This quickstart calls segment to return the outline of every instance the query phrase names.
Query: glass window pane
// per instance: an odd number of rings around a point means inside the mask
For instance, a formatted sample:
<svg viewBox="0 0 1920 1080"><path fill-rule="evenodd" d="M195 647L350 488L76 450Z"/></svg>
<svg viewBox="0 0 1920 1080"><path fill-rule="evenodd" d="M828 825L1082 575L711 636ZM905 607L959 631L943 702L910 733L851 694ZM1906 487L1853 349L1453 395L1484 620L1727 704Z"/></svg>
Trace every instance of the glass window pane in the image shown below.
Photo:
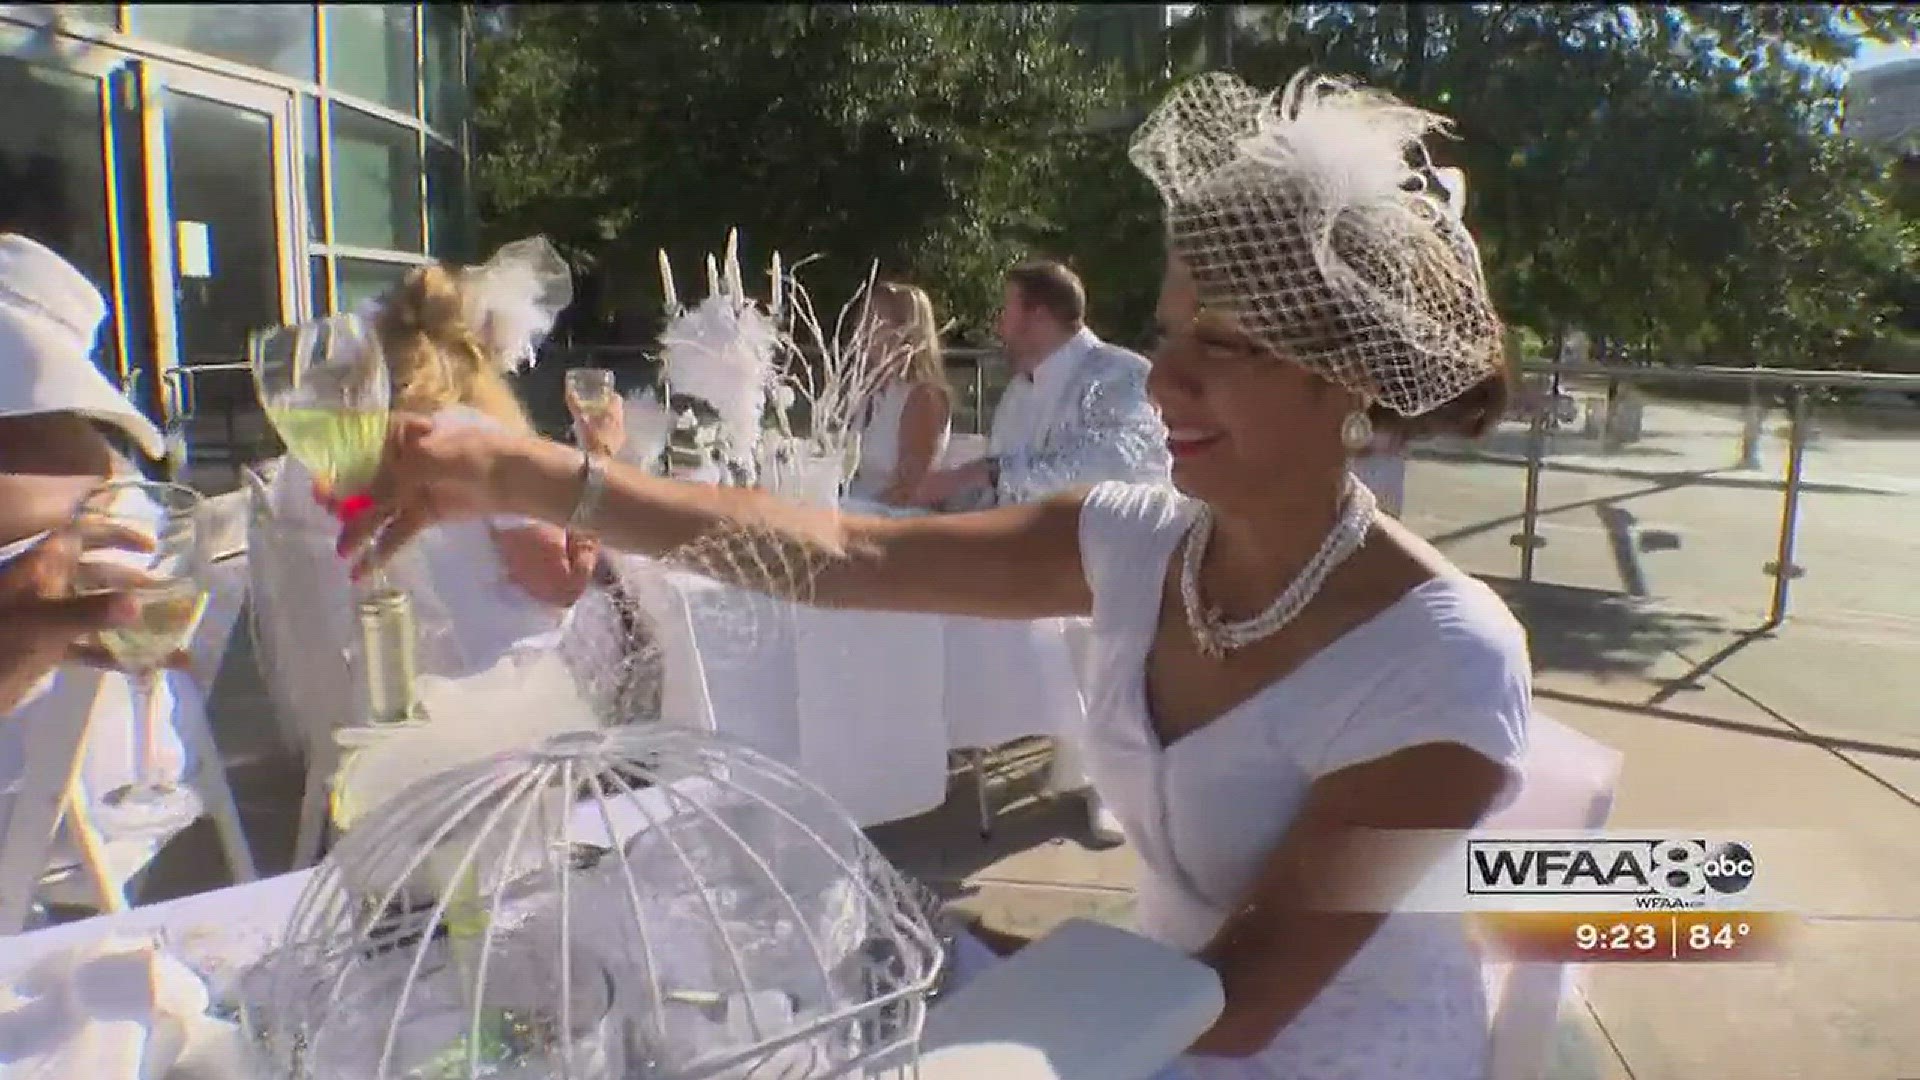
<svg viewBox="0 0 1920 1080"><path fill-rule="evenodd" d="M310 311L316 315L329 314L333 312L326 268L326 257L313 255L310 259Z"/></svg>
<svg viewBox="0 0 1920 1080"><path fill-rule="evenodd" d="M390 123L333 102L330 108L334 207L334 244L422 252L421 163L418 131Z"/></svg>
<svg viewBox="0 0 1920 1080"><path fill-rule="evenodd" d="M413 264L380 262L339 256L336 260L336 273L338 293L335 311L350 311L366 300L378 297L402 281L408 272L413 269Z"/></svg>
<svg viewBox="0 0 1920 1080"><path fill-rule="evenodd" d="M112 4L58 4L63 16L72 20L111 29L116 28L118 5Z"/></svg>
<svg viewBox="0 0 1920 1080"><path fill-rule="evenodd" d="M307 97L304 102L303 129L305 182L309 238L325 242L325 236L324 195L321 146L322 104L318 98Z"/></svg>
<svg viewBox="0 0 1920 1080"><path fill-rule="evenodd" d="M164 113L167 205L172 211L177 278L176 311L180 361L190 365L239 361L249 332L283 322L280 243L272 168L277 150L272 114L166 87L153 97Z"/></svg>
<svg viewBox="0 0 1920 1080"><path fill-rule="evenodd" d="M425 117L431 128L455 139L465 116L467 93L463 79L462 62L466 45L462 9L459 5L427 4L424 9L423 51L425 62Z"/></svg>
<svg viewBox="0 0 1920 1080"><path fill-rule="evenodd" d="M466 177L461 157L457 151L429 139L427 163L429 250L437 259L459 262L472 262L470 223Z"/></svg>
<svg viewBox="0 0 1920 1080"><path fill-rule="evenodd" d="M134 35L310 81L317 77L315 60L314 7L302 4L139 4L130 5L131 28Z"/></svg>
<svg viewBox="0 0 1920 1080"><path fill-rule="evenodd" d="M0 58L0 101L6 101L9 119L0 125L0 233L23 233L62 255L106 295L112 288L100 95L100 83L91 77L55 68L32 66L10 58ZM111 325L102 332L99 355L107 369L114 368Z"/></svg>
<svg viewBox="0 0 1920 1080"><path fill-rule="evenodd" d="M411 5L327 5L327 84L332 89L371 100L417 117L414 9Z"/></svg>

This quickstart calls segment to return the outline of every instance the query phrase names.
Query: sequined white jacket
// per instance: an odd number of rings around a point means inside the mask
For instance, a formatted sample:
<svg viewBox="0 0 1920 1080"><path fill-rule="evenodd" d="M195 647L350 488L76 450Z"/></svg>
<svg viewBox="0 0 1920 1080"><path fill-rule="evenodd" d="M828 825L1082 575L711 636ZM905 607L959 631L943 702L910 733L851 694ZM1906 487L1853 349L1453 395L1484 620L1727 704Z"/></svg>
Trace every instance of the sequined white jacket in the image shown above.
<svg viewBox="0 0 1920 1080"><path fill-rule="evenodd" d="M1111 480L1167 484L1171 463L1166 444L1166 431L1146 392L1148 362L1136 353L1101 341L1083 329L1068 346L1075 355L1051 358L1048 363L1071 359L1071 366L1047 392L1030 393L1021 407L1023 417L1009 417L1009 398L1004 396L994 416L994 455L999 463L999 480L990 502L999 505L1031 502L1069 488ZM1017 423L1024 431L1007 431L1009 423Z"/></svg>

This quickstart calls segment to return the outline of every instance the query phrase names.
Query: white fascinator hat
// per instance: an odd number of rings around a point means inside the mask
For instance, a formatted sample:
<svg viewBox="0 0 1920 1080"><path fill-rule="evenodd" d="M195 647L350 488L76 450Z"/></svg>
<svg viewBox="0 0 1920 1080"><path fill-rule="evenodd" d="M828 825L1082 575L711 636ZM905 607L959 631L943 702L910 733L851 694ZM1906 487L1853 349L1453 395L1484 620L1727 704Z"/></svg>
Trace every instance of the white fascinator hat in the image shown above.
<svg viewBox="0 0 1920 1080"><path fill-rule="evenodd" d="M1432 168L1421 141L1447 129L1447 119L1350 82L1300 72L1277 94L1258 92L1227 73L1201 75L1175 88L1135 134L1130 157L1163 196L1170 246L1191 274L1204 306L1228 317L1258 343L1360 396L1405 416L1417 416L1447 403L1492 375L1503 364L1502 326L1489 297L1476 245L1462 222L1465 173Z"/></svg>
<svg viewBox="0 0 1920 1080"><path fill-rule="evenodd" d="M462 270L461 279L467 325L508 371L535 363L537 349L552 329L560 313L573 301L572 272L555 247L542 235L505 244L486 263Z"/></svg>
<svg viewBox="0 0 1920 1080"><path fill-rule="evenodd" d="M91 359L106 307L100 293L82 274L59 255L23 235L0 234L0 417L72 412L120 430L153 459L165 455L165 441L154 423L111 383Z"/></svg>

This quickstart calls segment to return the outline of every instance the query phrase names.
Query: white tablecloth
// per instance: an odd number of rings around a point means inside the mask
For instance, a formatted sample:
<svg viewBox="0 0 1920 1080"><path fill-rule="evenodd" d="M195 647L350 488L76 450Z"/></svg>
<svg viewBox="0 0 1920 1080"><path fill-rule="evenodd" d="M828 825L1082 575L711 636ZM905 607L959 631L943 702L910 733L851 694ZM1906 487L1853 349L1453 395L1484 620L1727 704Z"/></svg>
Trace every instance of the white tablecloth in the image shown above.
<svg viewBox="0 0 1920 1080"><path fill-rule="evenodd" d="M1064 620L1021 621L821 609L785 603L681 571L662 575L675 611L655 610L655 618L688 624L715 726L796 769L842 804L864 826L930 812L945 800L948 750L993 747L1022 737L1071 735L1084 723L1084 711ZM849 501L842 508L862 513L913 513Z"/></svg>
<svg viewBox="0 0 1920 1080"><path fill-rule="evenodd" d="M690 622L715 726L800 771L865 826L910 817L936 809L945 799L948 750L995 746L1026 736L1072 733L1084 722L1084 710L1062 620L1016 621L820 609L779 602L694 575L672 571L664 577Z"/></svg>

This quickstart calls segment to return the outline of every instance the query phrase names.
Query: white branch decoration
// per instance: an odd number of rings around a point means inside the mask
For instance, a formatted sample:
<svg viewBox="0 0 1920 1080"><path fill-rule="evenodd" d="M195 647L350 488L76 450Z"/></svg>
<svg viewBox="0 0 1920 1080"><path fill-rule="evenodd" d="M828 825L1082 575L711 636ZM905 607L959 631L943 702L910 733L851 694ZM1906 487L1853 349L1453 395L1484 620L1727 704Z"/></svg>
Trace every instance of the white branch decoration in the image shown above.
<svg viewBox="0 0 1920 1080"><path fill-rule="evenodd" d="M811 453L844 461L841 483L851 478L859 459L858 441L867 405L910 349L904 342L881 351L878 322L869 315L869 304L879 267L874 263L864 283L838 312L830 335L818 317L808 290L789 272L785 280L785 318L782 330L782 354L779 374L787 393L776 392L776 400L804 399L808 406L808 445ZM783 433L792 433L783 408L777 419Z"/></svg>
<svg viewBox="0 0 1920 1080"><path fill-rule="evenodd" d="M818 317L810 294L794 275L812 257L786 267L777 251L772 256L768 273L771 300L764 306L746 294L739 263L737 230L730 230L724 258L706 257L709 295L692 309L681 306L668 255L659 252L662 288L670 322L661 335L662 383L658 400L671 408L674 394L698 399L713 407L720 431L695 441L736 472L753 472L759 482L781 487L812 462L831 461L842 488L858 467L860 433L868 403L911 348L903 342L881 349L880 326L869 314L869 305L878 272L877 262L835 319L830 333ZM809 423L804 438L795 433L790 412L804 399ZM762 431L769 424L780 438L763 442Z"/></svg>

